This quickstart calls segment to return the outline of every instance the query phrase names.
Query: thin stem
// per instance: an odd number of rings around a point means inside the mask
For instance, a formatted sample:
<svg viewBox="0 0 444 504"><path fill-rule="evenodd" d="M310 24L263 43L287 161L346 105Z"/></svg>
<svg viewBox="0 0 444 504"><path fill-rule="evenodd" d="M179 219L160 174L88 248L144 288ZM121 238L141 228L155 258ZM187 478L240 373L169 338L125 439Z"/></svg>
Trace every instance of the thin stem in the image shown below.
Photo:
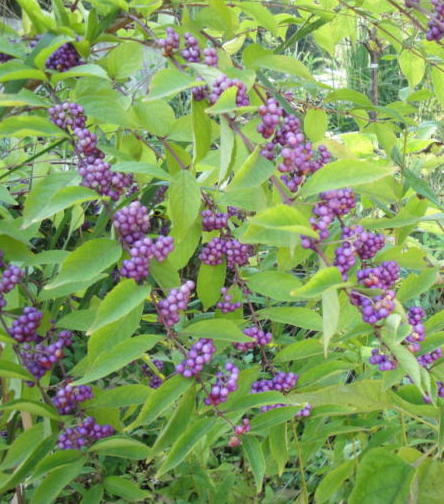
<svg viewBox="0 0 444 504"><path fill-rule="evenodd" d="M298 454L299 466L303 493L304 503L308 504L308 498L309 494L305 477L305 467L303 459L301 445L296 431L296 427L295 420L290 423L292 423L292 429L297 450Z"/></svg>

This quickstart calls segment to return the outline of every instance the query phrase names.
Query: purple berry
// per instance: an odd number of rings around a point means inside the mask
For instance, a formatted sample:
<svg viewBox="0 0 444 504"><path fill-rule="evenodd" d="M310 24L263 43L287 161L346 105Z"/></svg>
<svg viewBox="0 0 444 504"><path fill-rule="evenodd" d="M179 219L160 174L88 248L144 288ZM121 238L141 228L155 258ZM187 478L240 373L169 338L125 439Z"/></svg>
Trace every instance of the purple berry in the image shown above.
<svg viewBox="0 0 444 504"><path fill-rule="evenodd" d="M166 298L160 301L157 305L159 316L159 321L167 327L173 327L179 320L180 316L180 312L186 310L193 291L195 287L194 281L186 281L182 286L171 290Z"/></svg>
<svg viewBox="0 0 444 504"><path fill-rule="evenodd" d="M212 340L208 338L200 338L191 348L186 357L182 362L182 363L176 366L176 372L183 375L186 378L190 378L200 373L203 369L205 364L208 364L211 360L216 350Z"/></svg>

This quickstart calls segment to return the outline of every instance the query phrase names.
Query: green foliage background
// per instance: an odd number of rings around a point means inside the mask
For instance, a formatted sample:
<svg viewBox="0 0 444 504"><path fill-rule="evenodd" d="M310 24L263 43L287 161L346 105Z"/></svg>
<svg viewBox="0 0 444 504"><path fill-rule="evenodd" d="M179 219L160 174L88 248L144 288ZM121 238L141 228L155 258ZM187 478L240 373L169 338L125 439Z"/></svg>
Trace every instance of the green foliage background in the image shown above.
<svg viewBox="0 0 444 504"><path fill-rule="evenodd" d="M0 444L0 502L61 503L140 502L209 503L260 502L264 503L441 504L444 498L443 432L444 406L434 383L444 379L444 359L439 359L428 373L402 352L400 336L407 323L404 308L418 303L427 310L427 339L421 352L429 352L444 345L442 278L444 232L442 157L444 86L444 45L424 40L430 1L421 2L424 11L407 10L401 0L221 1L99 0L39 3L35 0L18 0L22 28L17 33L6 20L1 24L0 50L15 57L0 66L0 150L0 245L7 259L26 269L26 284L6 295L11 318L32 302L44 311L43 331L55 320L57 327L75 331L75 345L63 362L76 383L93 384L95 397L85 405L86 413L113 425L118 434L82 451L53 451L58 432L75 419L61 418L44 397L60 380L59 370L45 376L38 387L28 388L5 322L0 328L1 426L7 436ZM247 309L225 316L214 308L227 275L225 268L200 265L198 251L213 235L202 232L199 215L204 193L222 208L234 204L248 216L234 229L238 240L255 245L257 253L239 273L255 315L273 330L273 342L266 350L280 369L297 372L301 377L295 390L284 397L276 392L248 395L250 384L262 374L260 356L241 358L241 387L218 412L203 405L201 384L172 375L157 391L149 388L140 366L159 356L173 368L183 357L157 321L153 302L185 279L197 279L197 294L176 329L179 340L186 346L200 336L212 337L218 345L216 363L222 366L252 315ZM399 369L383 373L367 363L376 341L373 330L349 303L338 270L331 266L336 242L327 243L322 258L300 247L300 235L312 233L308 218L319 191L352 186L360 202L349 222L386 234L387 244L375 260L396 260L402 269L396 314L385 327L383 340L399 359ZM336 159L305 183L294 200L276 178L276 166L260 157L257 109L267 92L303 120L305 134L316 145L325 144ZM69 137L47 119L47 110L57 99L80 102L114 170L134 173L139 191L114 203L81 186ZM166 262L154 264L147 284L116 279L115 270L126 257L109 222L111 214L137 197L150 209L153 233L168 223L177 248ZM236 108L234 94L228 91L212 106L192 101L190 91L200 74L211 83L217 70L163 57L156 43L173 24L179 33L192 32L202 44L217 47L221 72L242 80L248 87L251 106ZM71 40L86 64L64 73L46 70L45 60L61 45ZM233 427L244 415L251 418L252 429L238 449L227 446ZM307 402L314 406L311 417L299 421L294 415ZM288 406L261 413L258 407L279 402ZM44 38L30 53L27 42L39 33ZM156 191L168 185L166 201L156 201ZM248 299L237 289L236 300Z"/></svg>

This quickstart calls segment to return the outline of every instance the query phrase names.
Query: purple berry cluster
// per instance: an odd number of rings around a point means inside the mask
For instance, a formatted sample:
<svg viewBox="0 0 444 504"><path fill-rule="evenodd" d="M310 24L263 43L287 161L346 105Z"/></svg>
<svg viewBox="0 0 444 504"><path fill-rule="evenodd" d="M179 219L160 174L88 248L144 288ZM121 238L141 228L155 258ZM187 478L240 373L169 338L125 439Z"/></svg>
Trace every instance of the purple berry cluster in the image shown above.
<svg viewBox="0 0 444 504"><path fill-rule="evenodd" d="M121 276L128 278L132 278L137 282L141 282L148 276L150 260L153 258L162 263L174 249L174 241L172 237L164 236L160 236L154 241L149 238L144 238L133 243L129 251L131 258L123 261L120 271Z"/></svg>
<svg viewBox="0 0 444 504"><path fill-rule="evenodd" d="M342 237L346 242L352 245L361 260L367 260L373 258L377 253L380 250L385 246L385 238L383 234L376 234L366 230L362 226L356 225L357 226L345 227L343 228Z"/></svg>
<svg viewBox="0 0 444 504"><path fill-rule="evenodd" d="M176 366L176 372L183 375L186 378L190 378L200 373L203 369L205 364L208 364L211 360L216 349L212 340L208 338L201 338L194 344L193 344L186 357L180 364Z"/></svg>
<svg viewBox="0 0 444 504"><path fill-rule="evenodd" d="M0 64L4 63L14 58L10 55L5 53L0 52Z"/></svg>
<svg viewBox="0 0 444 504"><path fill-rule="evenodd" d="M25 307L21 315L17 319L13 321L12 325L9 331L10 336L20 343L29 342L34 342L39 340L37 333L43 315L41 311L33 307Z"/></svg>
<svg viewBox="0 0 444 504"><path fill-rule="evenodd" d="M79 104L67 102L63 102L62 104L57 104L47 110L50 118L53 123L64 130L73 131L79 128L85 128L86 122L86 118L83 107Z"/></svg>
<svg viewBox="0 0 444 504"><path fill-rule="evenodd" d="M68 384L57 391L56 395L53 400L53 404L61 415L66 415L70 414L76 410L79 403L89 400L93 398L92 388L86 385L74 386Z"/></svg>
<svg viewBox="0 0 444 504"><path fill-rule="evenodd" d="M13 290L16 285L19 284L24 277L24 271L20 268L13 265L9 265L4 271L2 276L0 280L0 310L6 306L6 301L3 296Z"/></svg>
<svg viewBox="0 0 444 504"><path fill-rule="evenodd" d="M106 162L99 156L91 162L81 162L79 166L79 172L82 177L82 185L94 190L100 195L109 197L116 202L126 189L132 186L134 181L132 174L113 172L110 164ZM88 130L82 130L82 134L88 135L82 138L91 146L91 149L95 149L95 140L90 141L91 137Z"/></svg>
<svg viewBox="0 0 444 504"><path fill-rule="evenodd" d="M116 212L113 217L113 224L123 243L127 245L132 245L136 242L143 239L145 235L149 230L150 226L148 211L146 207L142 205L140 201L136 200Z"/></svg>
<svg viewBox="0 0 444 504"><path fill-rule="evenodd" d="M273 137L262 149L261 154L270 161L274 161L280 155L281 159L278 165L278 169L282 174L281 179L290 191L296 192L307 176L313 173L330 161L331 156L326 147L321 145L318 149L314 150L312 144L307 141L301 127L301 122L294 114L288 114L280 108L276 101L270 98L259 112L262 117L262 121L258 128L259 133L266 138Z"/></svg>
<svg viewBox="0 0 444 504"><path fill-rule="evenodd" d="M381 294L371 298L356 291L352 291L350 295L350 300L353 305L357 306L361 313L364 322L374 325L386 318L395 310L395 291L389 290Z"/></svg>
<svg viewBox="0 0 444 504"><path fill-rule="evenodd" d="M351 189L345 188L346 189L334 190L320 193L320 201L313 207L313 214L316 216L310 218L310 223L313 230L317 231L321 240L326 240L329 236L329 227L336 217L341 217L347 214L355 207L356 203L354 194ZM301 236L301 245L305 248L314 248L318 242L305 236ZM347 260L343 263L346 264Z"/></svg>
<svg viewBox="0 0 444 504"><path fill-rule="evenodd" d="M230 393L236 391L238 387L239 370L232 362L227 362L225 365L225 369L228 373L220 372L216 373L216 383L212 387L208 396L204 401L206 405L218 405L226 401Z"/></svg>
<svg viewBox="0 0 444 504"><path fill-rule="evenodd" d="M195 287L194 281L189 280L179 287L171 290L165 299L158 302L157 306L159 317L159 321L167 327L173 327L179 320L180 316L180 312L186 310L187 306Z"/></svg>
<svg viewBox="0 0 444 504"><path fill-rule="evenodd" d="M206 264L215 266L223 263L226 258L228 268L233 268L247 264L252 253L252 247L248 245L240 243L238 240L219 237L214 238L203 247L199 255L199 259Z"/></svg>
<svg viewBox="0 0 444 504"><path fill-rule="evenodd" d="M442 357L442 348L438 348L433 351L422 355L418 357L417 358L418 363L423 367L428 369L434 362Z"/></svg>
<svg viewBox="0 0 444 504"><path fill-rule="evenodd" d="M408 311L408 321L412 328L412 331L406 339L407 346L412 353L415 353L419 351L421 347L420 342L424 341L426 336L423 321L425 317L425 311L420 307L411 307Z"/></svg>
<svg viewBox="0 0 444 504"><path fill-rule="evenodd" d="M201 53L198 40L190 33L186 32L184 35L185 43L185 47L182 51L182 56L187 62L192 63L198 63L201 57Z"/></svg>
<svg viewBox="0 0 444 504"><path fill-rule="evenodd" d="M226 213L213 211L209 209L206 209L201 212L203 230L209 232L211 231L223 229L228 227L228 223L229 215Z"/></svg>
<svg viewBox="0 0 444 504"><path fill-rule="evenodd" d="M444 396L444 383L440 381L438 381L436 382L437 388L437 392L439 397L443 398Z"/></svg>
<svg viewBox="0 0 444 504"><path fill-rule="evenodd" d="M107 424L103 425L97 424L94 417L87 417L78 425L74 427L65 429L59 436L57 444L57 447L61 449L80 449L88 446L100 439L113 435L114 431L113 427Z"/></svg>
<svg viewBox="0 0 444 504"><path fill-rule="evenodd" d="M221 287L222 300L217 303L216 307L223 313L227 313L232 312L238 309L242 306L242 302L234 302L232 301L232 297L229 293L228 295L228 289L225 287Z"/></svg>
<svg viewBox="0 0 444 504"><path fill-rule="evenodd" d="M357 274L358 283L367 288L391 289L399 278L400 269L398 264L394 261L385 261L379 266L372 268L365 268L358 271Z"/></svg>
<svg viewBox="0 0 444 504"><path fill-rule="evenodd" d="M239 446L241 442L240 437L241 436L251 430L251 426L250 421L248 418L243 418L241 424L234 426L233 430L234 430L235 435L230 438L229 442L229 446L231 447L235 447Z"/></svg>
<svg viewBox="0 0 444 504"><path fill-rule="evenodd" d="M378 348L373 348L371 354L372 354L369 359L369 363L373 365L377 365L380 371L388 371L396 369L398 364L391 355L386 354L382 353Z"/></svg>
<svg viewBox="0 0 444 504"><path fill-rule="evenodd" d="M153 372L148 365L144 364L143 366L143 370L144 374L150 378L150 380L149 384L150 388L156 389L160 387L162 384L164 380L158 375ZM161 361L157 359L153 359L152 363L153 363L156 368L160 371L162 371L164 367L164 363Z"/></svg>
<svg viewBox="0 0 444 504"><path fill-rule="evenodd" d="M265 104L260 106L258 111L261 117L261 123L258 125L257 130L264 138L270 138L274 133L279 124L284 112L277 101L273 98L268 98Z"/></svg>
<svg viewBox="0 0 444 504"><path fill-rule="evenodd" d="M23 344L19 352L23 363L27 370L38 380L44 376L48 370L52 368L54 364L61 360L64 356L64 351L65 347L70 346L72 342L72 332L64 330L58 333L57 340L53 343L46 345L40 342L33 346L28 343ZM33 386L32 381L28 385Z"/></svg>
<svg viewBox="0 0 444 504"><path fill-rule="evenodd" d="M251 327L244 329L243 332L248 337L252 338L252 342L233 343L233 345L237 350L242 351L247 351L256 347L257 346L264 346L268 344L272 341L272 333L268 332L264 332L260 327L256 326L251 326Z"/></svg>
<svg viewBox="0 0 444 504"><path fill-rule="evenodd" d="M163 50L163 55L167 57L172 56L177 49L179 48L180 40L179 34L171 27L166 28L166 37L162 39L159 39L158 44Z"/></svg>
<svg viewBox="0 0 444 504"><path fill-rule="evenodd" d="M215 104L224 91L232 87L237 87L236 98L236 106L248 106L250 103L246 86L243 82L238 79L232 79L224 75L220 75L222 76L217 77L213 83L212 87L208 96L208 100L210 104Z"/></svg>
<svg viewBox="0 0 444 504"><path fill-rule="evenodd" d="M79 157L79 173L82 178L81 184L96 191L100 195L109 197L114 201L118 200L125 190L127 190L133 186L134 180L132 174L113 172L110 164L104 161L105 154L97 148L97 136L85 127L86 119L83 108L78 104L67 102L62 104L49 108L49 115L51 119L55 124L71 133L73 139L75 151Z"/></svg>
<svg viewBox="0 0 444 504"><path fill-rule="evenodd" d="M59 48L50 56L46 62L46 66L48 69L52 69L56 70L60 72L64 72L69 70L74 67L78 66L82 64L79 54L75 48L72 43L66 43Z"/></svg>
<svg viewBox="0 0 444 504"><path fill-rule="evenodd" d="M204 63L208 66L217 67L218 63L218 57L216 49L212 48L206 48L203 50L204 58Z"/></svg>
<svg viewBox="0 0 444 504"><path fill-rule="evenodd" d="M307 403L303 408L296 413L296 417L302 418L307 417L311 415L312 408L311 404Z"/></svg>
<svg viewBox="0 0 444 504"><path fill-rule="evenodd" d="M444 34L444 4L443 0L432 0L433 11L428 23L429 29L426 34L426 39L430 41L439 41L443 38Z"/></svg>
<svg viewBox="0 0 444 504"><path fill-rule="evenodd" d="M287 392L295 387L299 378L297 374L291 372L287 373L283 372L279 372L274 375L272 379L264 379L253 382L251 389L251 393L258 393L262 392L273 391ZM269 410L285 406L285 404L280 403L271 405L261 407L261 410L265 412Z"/></svg>

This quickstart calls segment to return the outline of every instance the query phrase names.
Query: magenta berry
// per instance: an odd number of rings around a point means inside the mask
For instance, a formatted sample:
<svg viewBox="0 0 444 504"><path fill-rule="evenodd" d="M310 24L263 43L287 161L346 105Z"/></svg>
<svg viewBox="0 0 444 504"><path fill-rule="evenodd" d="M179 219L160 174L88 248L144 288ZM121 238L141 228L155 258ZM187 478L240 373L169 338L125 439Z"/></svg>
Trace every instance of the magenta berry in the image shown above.
<svg viewBox="0 0 444 504"><path fill-rule="evenodd" d="M369 364L377 365L380 371L388 371L393 370L397 368L397 363L391 355L383 354L379 349L375 348L371 351L371 356L369 359Z"/></svg>
<svg viewBox="0 0 444 504"><path fill-rule="evenodd" d="M228 290L225 286L221 290L222 297L222 301L218 302L216 306L218 309L222 311L222 313L227 313L232 312L238 309L242 306L241 302L232 302L232 296L228 294Z"/></svg>
<svg viewBox="0 0 444 504"><path fill-rule="evenodd" d="M216 67L218 64L218 57L216 49L212 48L206 48L203 50L204 58L204 63L209 66Z"/></svg>
<svg viewBox="0 0 444 504"><path fill-rule="evenodd" d="M8 333L19 343L36 341L38 338L37 331L43 316L42 312L33 307L25 307L22 313L13 323Z"/></svg>
<svg viewBox="0 0 444 504"><path fill-rule="evenodd" d="M189 301L193 292L195 285L193 281L186 281L182 286L172 289L164 300L159 301L157 306L159 315L159 321L167 327L173 327L179 320L180 316L180 312L186 310Z"/></svg>
<svg viewBox="0 0 444 504"><path fill-rule="evenodd" d="M166 28L166 37L163 39L159 39L158 44L163 50L163 55L168 57L173 55L175 51L179 49L180 39L178 33L171 27Z"/></svg>
<svg viewBox="0 0 444 504"><path fill-rule="evenodd" d="M55 105L47 110L53 123L63 129L68 130L80 129L81 130L85 128L86 118L83 107L77 103L64 102L64 103Z"/></svg>
<svg viewBox="0 0 444 504"><path fill-rule="evenodd" d="M58 390L54 399L53 402L58 411L62 415L66 415L72 413L77 409L77 405L82 402L93 398L92 390L90 386L82 385L76 387L69 384Z"/></svg>
<svg viewBox="0 0 444 504"><path fill-rule="evenodd" d="M147 208L142 205L140 201L133 201L132 203L116 212L113 217L113 224L123 243L130 245L134 244L137 241L143 239L145 234L149 231L150 223Z"/></svg>
<svg viewBox="0 0 444 504"><path fill-rule="evenodd" d="M176 372L183 375L186 379L192 377L200 373L203 369L205 364L208 364L211 360L216 350L212 340L208 338L202 338L192 346L186 357L182 362L182 363L176 366Z"/></svg>
<svg viewBox="0 0 444 504"><path fill-rule="evenodd" d="M230 393L238 389L239 369L235 365L228 361L225 365L225 369L228 373L218 372L216 375L216 383L212 387L208 397L204 400L206 405L218 405L226 401Z"/></svg>
<svg viewBox="0 0 444 504"><path fill-rule="evenodd" d="M238 350L243 351L247 351L258 346L264 346L268 344L272 341L272 333L268 332L264 332L260 327L255 326L251 326L251 327L244 329L243 332L246 336L252 337L252 342L233 343L233 346Z"/></svg>
<svg viewBox="0 0 444 504"><path fill-rule="evenodd" d="M60 47L50 56L46 62L46 67L49 69L53 69L62 72L68 71L72 68L82 64L79 54L75 48L72 43L66 43Z"/></svg>
<svg viewBox="0 0 444 504"><path fill-rule="evenodd" d="M246 106L250 104L246 86L243 82L237 79L231 79L224 75L221 76L216 78L214 82L208 98L210 103L214 104L226 89L233 87L237 87L236 100L236 106Z"/></svg>
<svg viewBox="0 0 444 504"><path fill-rule="evenodd" d="M228 214L221 212L216 212L206 209L201 212L202 222L202 226L204 231L210 231L223 229L228 227L228 221L229 217Z"/></svg>
<svg viewBox="0 0 444 504"><path fill-rule="evenodd" d="M187 61L191 63L196 63L200 61L201 55L198 41L192 34L188 32L184 34L185 44L185 48L181 53L183 58Z"/></svg>
<svg viewBox="0 0 444 504"><path fill-rule="evenodd" d="M97 440L108 437L114 434L114 430L112 426L108 425L103 425L97 424L95 419L92 417L87 417L85 420L75 427L65 429L59 436L57 444L57 447L61 449L80 449L89 446Z"/></svg>

